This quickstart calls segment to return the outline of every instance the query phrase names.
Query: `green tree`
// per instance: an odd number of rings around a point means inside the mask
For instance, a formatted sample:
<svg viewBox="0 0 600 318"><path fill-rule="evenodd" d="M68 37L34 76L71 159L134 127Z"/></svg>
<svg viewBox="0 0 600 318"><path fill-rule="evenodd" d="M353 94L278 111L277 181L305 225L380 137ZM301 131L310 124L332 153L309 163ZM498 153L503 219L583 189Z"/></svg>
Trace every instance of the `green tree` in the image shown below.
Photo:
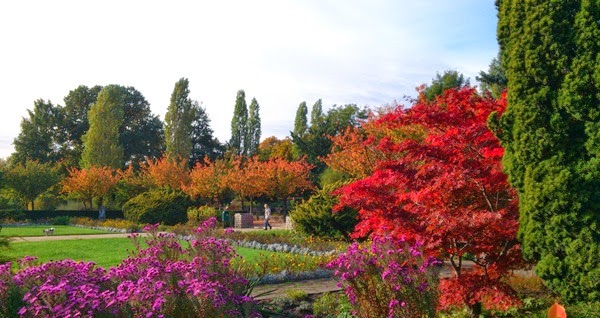
<svg viewBox="0 0 600 318"><path fill-rule="evenodd" d="M298 136L302 137L307 130L308 128L307 118L308 110L307 105L305 101L303 101L299 106L296 113L294 124L294 128L293 133Z"/></svg>
<svg viewBox="0 0 600 318"><path fill-rule="evenodd" d="M230 149L234 155L241 155L245 154L244 144L246 145L247 128L248 120L248 111L245 99L245 92L242 90L238 90L236 97L236 101L234 109L234 112L231 123L231 138L229 144Z"/></svg>
<svg viewBox="0 0 600 318"><path fill-rule="evenodd" d="M83 150L83 143L82 138L89 128L88 114L91 107L95 102L102 87L97 85L90 88L81 84L76 89L69 91L68 95L64 97L65 106L60 108L62 122L60 135L62 139L61 155L68 165L73 166L79 164Z"/></svg>
<svg viewBox="0 0 600 318"><path fill-rule="evenodd" d="M502 62L508 82L507 110L499 121L489 120L496 127L505 150L503 165L513 186L519 191L520 224L519 235L525 257L537 261L535 271L550 288L560 292L567 301L600 300L600 212L600 197L596 193L600 186L600 62L599 48L600 44L600 3L596 0L541 1L497 0L499 12L498 33Z"/></svg>
<svg viewBox="0 0 600 318"><path fill-rule="evenodd" d="M34 101L34 110L27 110L29 116L21 120L21 131L13 143L15 147L15 151L12 155L14 162L23 164L28 160L35 160L43 163L48 162L57 162L60 158L59 148L60 142L59 135L60 113L60 109L52 104L50 101L46 102L41 99Z"/></svg>
<svg viewBox="0 0 600 318"><path fill-rule="evenodd" d="M96 103L91 107L88 115L90 128L82 138L84 147L81 161L83 167L87 168L91 166L106 166L117 169L122 167L124 163L123 159L124 151L119 141L119 128L122 124L124 120L124 114L121 106L123 102L123 97L121 89L116 85L110 85L103 88L99 94Z"/></svg>
<svg viewBox="0 0 600 318"><path fill-rule="evenodd" d="M148 157L159 157L163 149L163 124L159 117L151 113L150 106L142 94L133 87L117 86L123 96L122 103L118 106L123 109L124 117L123 123L119 128L119 141L123 148L125 162L136 164ZM61 156L69 166L78 165L83 150L82 136L89 130L89 122L88 115L91 105L95 103L102 86L95 86L91 88L82 85L71 91L64 99L65 106L60 108L60 117L61 121L59 138L61 146Z"/></svg>
<svg viewBox="0 0 600 318"><path fill-rule="evenodd" d="M313 105L311 109L311 117L310 124L311 126L315 126L320 124L324 118L324 115L322 107L322 100L318 99Z"/></svg>
<svg viewBox="0 0 600 318"><path fill-rule="evenodd" d="M122 108L124 115L123 123L119 128L119 141L123 148L125 162L136 164L145 160L146 157L157 158L161 156L163 149L164 135L163 124L159 117L151 113L150 104L141 93L133 87L118 86L123 98Z"/></svg>
<svg viewBox="0 0 600 318"><path fill-rule="evenodd" d="M482 92L489 92L494 98L498 99L507 86L507 81L505 71L502 65L500 53L497 58L494 58L490 64L488 72L481 71L475 79L480 82L480 88Z"/></svg>
<svg viewBox="0 0 600 318"><path fill-rule="evenodd" d="M199 162L204 162L204 158L208 158L212 161L222 156L224 149L218 140L213 137L213 131L210 125L210 120L205 110L198 102L194 101L193 105L194 113L194 119L192 123L191 138L192 148L192 152L190 160L190 167L192 167Z"/></svg>
<svg viewBox="0 0 600 318"><path fill-rule="evenodd" d="M260 143L261 131L261 121L259 113L260 107L256 99L254 97L250 103L249 110L247 126L246 144L245 148L247 149L245 152L247 156L252 156L258 152L258 147Z"/></svg>
<svg viewBox="0 0 600 318"><path fill-rule="evenodd" d="M432 79L432 83L430 85L426 85L421 93L423 98L428 101L432 101L438 96L442 95L446 90L451 89L459 89L465 86L469 86L469 79L465 80L464 75L456 71L452 70L446 70L441 76L438 72L435 79Z"/></svg>
<svg viewBox="0 0 600 318"><path fill-rule="evenodd" d="M184 159L188 160L191 155L192 144L191 137L192 122L194 119L194 109L192 100L189 97L189 81L185 78L181 78L175 85L167 112L165 116L165 134L166 156L175 160Z"/></svg>
<svg viewBox="0 0 600 318"><path fill-rule="evenodd" d="M59 180L59 173L57 167L51 163L42 163L35 161L28 160L24 163L19 163L14 165L4 173L4 181L6 186L14 191L26 204L31 206L31 210L35 210L34 202L40 195L56 184Z"/></svg>
<svg viewBox="0 0 600 318"><path fill-rule="evenodd" d="M308 163L315 167L311 170L313 181L317 181L317 176L324 171L326 166L319 158L328 155L331 151L332 142L331 137L335 136L345 131L347 127L352 126L357 127L362 120L367 118L367 112L365 108L360 108L354 104L349 104L342 106L338 106L334 105L326 114L318 116L318 109L320 109L320 102L317 102L317 107L313 107L313 112L311 115L315 114L314 121L312 121L308 131L302 136L298 136L292 132L292 140L300 155L306 156Z"/></svg>

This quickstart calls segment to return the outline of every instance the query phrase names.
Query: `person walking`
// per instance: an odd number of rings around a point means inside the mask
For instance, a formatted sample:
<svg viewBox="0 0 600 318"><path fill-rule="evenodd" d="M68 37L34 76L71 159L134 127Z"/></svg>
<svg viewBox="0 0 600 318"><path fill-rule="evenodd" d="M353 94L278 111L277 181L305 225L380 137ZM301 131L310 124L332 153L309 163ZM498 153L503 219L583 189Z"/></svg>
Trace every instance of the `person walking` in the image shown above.
<svg viewBox="0 0 600 318"><path fill-rule="evenodd" d="M272 229L272 227L269 222L269 220L271 216L271 210L267 203L264 206L265 210L264 221L264 230L267 230L267 226L270 229Z"/></svg>

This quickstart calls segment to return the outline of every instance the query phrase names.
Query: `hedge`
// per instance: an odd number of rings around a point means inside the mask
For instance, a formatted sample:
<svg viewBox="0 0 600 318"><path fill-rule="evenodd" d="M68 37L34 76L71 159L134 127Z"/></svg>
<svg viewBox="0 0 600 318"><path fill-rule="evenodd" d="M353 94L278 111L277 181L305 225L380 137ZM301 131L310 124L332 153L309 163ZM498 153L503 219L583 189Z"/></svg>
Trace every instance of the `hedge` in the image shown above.
<svg viewBox="0 0 600 318"><path fill-rule="evenodd" d="M17 221L28 220L34 221L39 220L52 219L58 217L82 217L96 219L99 217L99 212L94 210L90 211L78 210L36 210L32 211L28 210L27 211L21 210L0 210L0 220L9 218ZM119 210L106 210L106 219L120 219L124 218L123 212Z"/></svg>

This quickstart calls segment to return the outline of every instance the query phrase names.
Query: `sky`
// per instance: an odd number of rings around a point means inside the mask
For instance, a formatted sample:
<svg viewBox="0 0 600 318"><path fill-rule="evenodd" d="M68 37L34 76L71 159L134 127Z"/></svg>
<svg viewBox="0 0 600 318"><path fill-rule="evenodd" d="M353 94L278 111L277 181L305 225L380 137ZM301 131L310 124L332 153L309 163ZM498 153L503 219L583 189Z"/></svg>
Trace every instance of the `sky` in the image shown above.
<svg viewBox="0 0 600 318"><path fill-rule="evenodd" d="M190 98L202 103L210 119L214 134L222 143L230 139L230 126L237 90L244 89L248 105L254 96L259 103L263 139L270 136L289 137L298 105L305 100L309 107L320 98L325 111L333 105L355 104L374 108L396 103L405 104L404 96L416 96L415 88L447 70L458 70L476 84L475 75L486 70L498 51L496 36L497 17L493 0L243 0L197 1L111 0L96 1L78 0L23 0L0 2L0 158L9 156L14 150L12 143L20 131L20 123L37 99L50 100L53 104L64 105L63 98L80 85L89 86L115 84L135 87L150 103L152 112L163 119L176 81L183 77L190 79Z"/></svg>

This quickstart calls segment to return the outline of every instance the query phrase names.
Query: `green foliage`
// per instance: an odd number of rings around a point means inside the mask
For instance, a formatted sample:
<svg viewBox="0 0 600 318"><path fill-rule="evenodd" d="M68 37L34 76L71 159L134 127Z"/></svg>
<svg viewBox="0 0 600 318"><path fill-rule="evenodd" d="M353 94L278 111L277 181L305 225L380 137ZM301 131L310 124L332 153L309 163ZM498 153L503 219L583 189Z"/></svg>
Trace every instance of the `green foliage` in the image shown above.
<svg viewBox="0 0 600 318"><path fill-rule="evenodd" d="M505 71L502 64L501 59L502 59L500 54L498 58L494 58L490 64L489 69L487 73L482 71L479 74L475 79L480 82L480 88L482 92L489 92L494 98L498 99L507 86L507 81Z"/></svg>
<svg viewBox="0 0 600 318"><path fill-rule="evenodd" d="M43 163L28 160L23 164L16 164L4 173L4 181L7 187L11 188L26 204L31 203L32 210L35 208L34 203L35 199L45 192L59 181L58 167L50 163Z"/></svg>
<svg viewBox="0 0 600 318"><path fill-rule="evenodd" d="M197 102L193 102L194 114L194 119L192 123L191 135L192 151L190 159L190 166L202 161L207 156L210 160L214 160L222 156L224 149L216 138L213 137L213 131L210 125L210 120L204 108L200 106Z"/></svg>
<svg viewBox="0 0 600 318"><path fill-rule="evenodd" d="M192 146L191 134L192 124L195 117L194 110L194 104L189 97L189 82L187 78L182 78L176 83L172 93L170 103L165 116L165 136L166 156L172 159L186 159L190 157Z"/></svg>
<svg viewBox="0 0 600 318"><path fill-rule="evenodd" d="M307 119L308 109L305 101L303 101L299 106L297 110L295 118L294 125L293 133L298 136L302 137L307 130L308 128Z"/></svg>
<svg viewBox="0 0 600 318"><path fill-rule="evenodd" d="M505 149L503 165L511 183L519 192L520 227L519 234L525 257L538 262L535 271L551 289L557 291L569 302L600 300L600 222L600 197L596 193L600 186L600 96L600 29L597 24L600 19L599 2L594 0L570 1L536 1L502 0L497 3L499 11L498 34L502 62L508 82L507 110L500 120L491 119L490 124L495 127Z"/></svg>
<svg viewBox="0 0 600 318"><path fill-rule="evenodd" d="M350 179L350 176L342 172L333 169L329 167L327 167L319 177L319 184L323 187L330 185L335 183L344 182Z"/></svg>
<svg viewBox="0 0 600 318"><path fill-rule="evenodd" d="M64 140L64 144L61 150L61 154L69 166L76 166L80 162L83 149L83 143L82 138L89 128L88 114L91 107L96 101L98 94L102 90L102 86L95 86L90 88L84 85L80 85L76 89L69 91L69 93L64 99L65 105L61 110L62 119L61 134Z"/></svg>
<svg viewBox="0 0 600 318"><path fill-rule="evenodd" d="M335 136L345 131L348 126L358 126L361 121L367 118L367 110L359 107L353 104L349 104L342 106L335 106L331 107L325 116L322 112L320 99L313 107L311 114L311 124L306 133L301 136L292 132L291 135L293 143L298 150L300 156L305 156L308 163L314 166L311 172L314 180L325 170L326 165L319 159L331 153L332 142L330 137Z"/></svg>
<svg viewBox="0 0 600 318"><path fill-rule="evenodd" d="M347 296L343 293L324 293L321 297L317 298L313 304L313 312L316 317L331 318L347 318L354 317L351 315L352 309L351 304Z"/></svg>
<svg viewBox="0 0 600 318"><path fill-rule="evenodd" d="M21 122L21 131L18 136L14 141L15 151L12 155L13 163L19 163L24 164L28 160L35 160L42 163L53 162L57 162L60 158L58 151L61 141L59 136L60 118L60 108L53 105L50 101L46 102L41 99L34 101L34 111L28 110L28 118L23 118Z"/></svg>
<svg viewBox="0 0 600 318"><path fill-rule="evenodd" d="M242 89L237 92L233 116L231 122L231 138L229 144L231 151L236 155L243 155L245 152L244 146L247 144L246 138L248 129L248 111L245 99L245 93Z"/></svg>
<svg viewBox="0 0 600 318"><path fill-rule="evenodd" d="M123 211L125 218L133 222L153 224L158 223L162 223L166 225L174 225L178 223L184 223L188 222L187 209L193 204L186 194L180 191L163 188L152 189L133 198L126 202L123 207Z"/></svg>
<svg viewBox="0 0 600 318"><path fill-rule="evenodd" d="M187 216L190 221L197 223L207 220L211 217L215 217L219 220L221 220L221 212L217 209L213 207L204 205L206 206L195 207L191 207L187 209ZM231 218L234 217L232 213Z"/></svg>
<svg viewBox="0 0 600 318"><path fill-rule="evenodd" d="M441 96L446 90L451 89L459 89L469 85L469 79L465 80L464 75L456 71L452 70L446 70L441 76L438 72L436 75L436 78L432 80L432 83L424 88L422 92L423 95L427 101L433 101L437 96Z"/></svg>
<svg viewBox="0 0 600 318"><path fill-rule="evenodd" d="M90 109L88 116L90 128L82 138L84 146L81 162L83 167L98 166L102 167L107 166L113 168L121 168L124 163L124 151L119 140L119 130L124 120L124 113L121 105L123 101L123 96L121 91L117 85L110 85L103 88L98 95L97 101Z"/></svg>
<svg viewBox="0 0 600 318"><path fill-rule="evenodd" d="M297 206L291 214L296 229L305 234L338 239L343 238L347 239L357 223L357 211L349 208L345 208L341 211L333 212L333 208L338 202L338 197L331 192L340 187L341 183L335 183L324 187L324 189L318 191L305 202Z"/></svg>
<svg viewBox="0 0 600 318"><path fill-rule="evenodd" d="M69 225L71 220L71 218L67 216L58 216L60 217L55 217L51 222L52 225Z"/></svg>
<svg viewBox="0 0 600 318"><path fill-rule="evenodd" d="M247 133L245 140L246 148L245 154L248 156L252 156L257 154L260 141L261 133L261 119L259 114L260 108L259 104L255 98L253 98L250 104L248 112Z"/></svg>

